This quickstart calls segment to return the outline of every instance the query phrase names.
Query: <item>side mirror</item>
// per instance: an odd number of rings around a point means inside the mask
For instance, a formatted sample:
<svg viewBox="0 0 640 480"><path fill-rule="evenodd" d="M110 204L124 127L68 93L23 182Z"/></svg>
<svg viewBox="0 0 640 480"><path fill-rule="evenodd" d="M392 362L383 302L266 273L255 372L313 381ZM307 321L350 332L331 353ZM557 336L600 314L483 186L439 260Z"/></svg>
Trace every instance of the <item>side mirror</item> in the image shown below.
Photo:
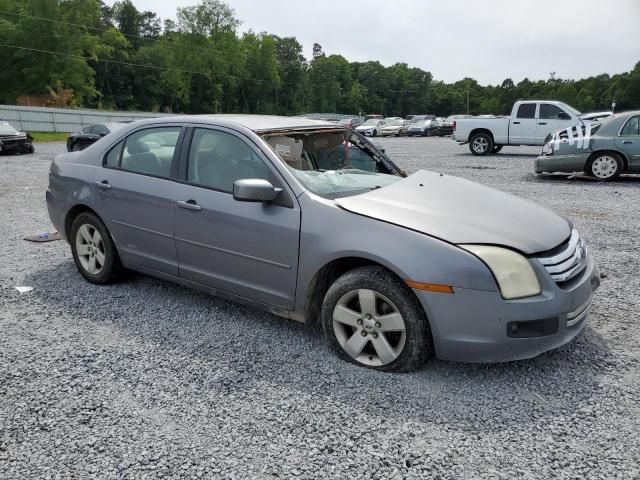
<svg viewBox="0 0 640 480"><path fill-rule="evenodd" d="M282 191L282 189L274 187L269 181L262 179L242 179L234 181L233 192L233 196L235 200L249 202L272 202Z"/></svg>
<svg viewBox="0 0 640 480"><path fill-rule="evenodd" d="M559 114L558 112L558 118L562 120L570 120L571 118L568 114L564 112L560 112Z"/></svg>

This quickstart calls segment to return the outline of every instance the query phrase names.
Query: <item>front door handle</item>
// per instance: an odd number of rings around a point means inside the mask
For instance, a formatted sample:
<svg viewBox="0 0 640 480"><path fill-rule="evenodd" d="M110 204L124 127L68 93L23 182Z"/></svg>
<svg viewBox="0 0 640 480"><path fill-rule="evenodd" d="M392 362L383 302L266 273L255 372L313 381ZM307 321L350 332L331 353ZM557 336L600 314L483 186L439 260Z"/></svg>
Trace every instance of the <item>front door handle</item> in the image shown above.
<svg viewBox="0 0 640 480"><path fill-rule="evenodd" d="M621 143L625 144L631 144L634 142L627 140L626 140Z"/></svg>
<svg viewBox="0 0 640 480"><path fill-rule="evenodd" d="M108 190L112 189L112 187L107 180L104 180L100 182L96 181L95 184L99 189L104 190Z"/></svg>
<svg viewBox="0 0 640 480"><path fill-rule="evenodd" d="M520 122L518 121L514 121L513 124L520 124Z"/></svg>
<svg viewBox="0 0 640 480"><path fill-rule="evenodd" d="M184 209L194 211L200 211L202 210L202 206L198 205L194 200L189 200L187 201L178 201L177 204L178 207Z"/></svg>
<svg viewBox="0 0 640 480"><path fill-rule="evenodd" d="M547 122L539 122L539 125L547 125Z"/></svg>

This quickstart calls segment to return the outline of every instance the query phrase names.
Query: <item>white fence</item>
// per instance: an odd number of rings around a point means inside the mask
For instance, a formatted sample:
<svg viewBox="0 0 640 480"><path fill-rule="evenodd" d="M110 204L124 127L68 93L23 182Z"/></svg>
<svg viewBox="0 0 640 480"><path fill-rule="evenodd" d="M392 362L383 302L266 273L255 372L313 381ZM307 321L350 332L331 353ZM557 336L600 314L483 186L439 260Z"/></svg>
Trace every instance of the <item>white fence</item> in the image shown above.
<svg viewBox="0 0 640 480"><path fill-rule="evenodd" d="M21 130L39 132L74 132L87 125L98 123L105 123L140 119L164 116L166 114L141 112L114 112L110 111L70 109L0 105L0 120L9 122L15 127Z"/></svg>

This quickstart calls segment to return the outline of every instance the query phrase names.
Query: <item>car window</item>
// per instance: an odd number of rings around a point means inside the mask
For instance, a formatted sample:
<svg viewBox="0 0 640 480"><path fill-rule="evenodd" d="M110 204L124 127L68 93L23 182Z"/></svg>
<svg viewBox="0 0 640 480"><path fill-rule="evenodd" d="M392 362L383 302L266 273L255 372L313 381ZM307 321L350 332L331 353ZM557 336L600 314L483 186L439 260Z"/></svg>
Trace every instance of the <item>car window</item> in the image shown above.
<svg viewBox="0 0 640 480"><path fill-rule="evenodd" d="M120 166L124 170L156 176L167 177L171 176L171 168L181 127L158 127L142 130L134 133L126 138Z"/></svg>
<svg viewBox="0 0 640 480"><path fill-rule="evenodd" d="M120 162L122 150L123 144L124 146L124 141L121 141L109 151L105 157L104 162L104 166L111 168L120 168Z"/></svg>
<svg viewBox="0 0 640 480"><path fill-rule="evenodd" d="M562 119L563 114L567 114L562 109L554 105L542 103L540 106L540 110L539 119Z"/></svg>
<svg viewBox="0 0 640 480"><path fill-rule="evenodd" d="M220 131L198 128L194 132L190 148L187 174L188 182L226 192L232 193L234 181L244 179L264 179L273 182L273 175L267 165L249 145L234 135Z"/></svg>
<svg viewBox="0 0 640 480"><path fill-rule="evenodd" d="M640 135L640 116L633 116L627 120L627 122L621 131L621 135L633 135L635 136Z"/></svg>
<svg viewBox="0 0 640 480"><path fill-rule="evenodd" d="M90 128L90 133L96 135L105 134L105 135L109 133L108 129L103 125L92 125Z"/></svg>
<svg viewBox="0 0 640 480"><path fill-rule="evenodd" d="M91 131L91 127L89 126L81 129L80 133L83 134L89 134Z"/></svg>
<svg viewBox="0 0 640 480"><path fill-rule="evenodd" d="M517 118L531 119L535 118L536 103L528 103L526 104L521 104L518 109L517 114Z"/></svg>

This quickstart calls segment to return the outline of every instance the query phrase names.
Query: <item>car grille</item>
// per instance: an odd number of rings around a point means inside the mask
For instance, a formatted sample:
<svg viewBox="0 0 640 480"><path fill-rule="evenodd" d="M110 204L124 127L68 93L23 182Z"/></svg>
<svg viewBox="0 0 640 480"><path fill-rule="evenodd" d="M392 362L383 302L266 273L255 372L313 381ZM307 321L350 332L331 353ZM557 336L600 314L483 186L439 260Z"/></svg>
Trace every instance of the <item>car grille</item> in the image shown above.
<svg viewBox="0 0 640 480"><path fill-rule="evenodd" d="M572 230L569 240L554 250L551 256L537 257L554 280L558 283L567 282L579 274L587 266L587 248L584 241L576 230Z"/></svg>

